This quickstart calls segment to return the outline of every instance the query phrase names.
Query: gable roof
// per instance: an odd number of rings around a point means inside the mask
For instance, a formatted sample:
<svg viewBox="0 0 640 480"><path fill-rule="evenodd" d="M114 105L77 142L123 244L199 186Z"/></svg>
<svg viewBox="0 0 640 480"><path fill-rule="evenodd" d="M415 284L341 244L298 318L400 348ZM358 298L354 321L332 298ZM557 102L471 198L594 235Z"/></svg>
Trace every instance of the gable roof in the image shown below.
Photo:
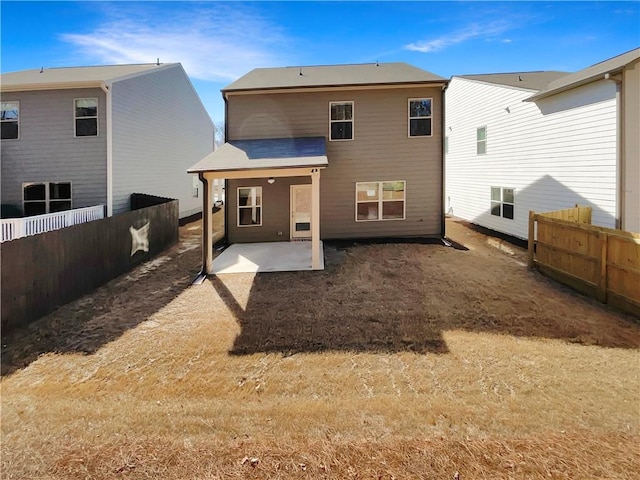
<svg viewBox="0 0 640 480"><path fill-rule="evenodd" d="M550 82L566 76L570 73L566 72L556 71L533 71L531 72L497 73L491 74L457 75L455 77L499 85L538 91L547 87Z"/></svg>
<svg viewBox="0 0 640 480"><path fill-rule="evenodd" d="M333 87L433 83L441 84L449 82L445 78L405 63L382 63L320 66L304 66L273 68L258 68L251 71L223 89L223 93L256 90Z"/></svg>
<svg viewBox="0 0 640 480"><path fill-rule="evenodd" d="M640 48L638 48L596 64L574 73L561 78L550 83L547 88L536 94L525 100L527 101L533 101L557 94L604 78L605 74L615 74L620 72L624 67L640 58Z"/></svg>
<svg viewBox="0 0 640 480"><path fill-rule="evenodd" d="M328 163L326 152L326 141L324 137L300 137L296 138L254 139L229 141L208 155L195 165L188 169L188 173L195 173L211 171L230 171L264 169L294 168L307 167L326 167Z"/></svg>
<svg viewBox="0 0 640 480"><path fill-rule="evenodd" d="M139 64L79 67L68 67L33 69L0 74L0 90L5 92L14 91L62 89L66 88L99 87L102 83L115 81L132 76L145 73L152 70L174 66L180 64L175 63L171 64Z"/></svg>

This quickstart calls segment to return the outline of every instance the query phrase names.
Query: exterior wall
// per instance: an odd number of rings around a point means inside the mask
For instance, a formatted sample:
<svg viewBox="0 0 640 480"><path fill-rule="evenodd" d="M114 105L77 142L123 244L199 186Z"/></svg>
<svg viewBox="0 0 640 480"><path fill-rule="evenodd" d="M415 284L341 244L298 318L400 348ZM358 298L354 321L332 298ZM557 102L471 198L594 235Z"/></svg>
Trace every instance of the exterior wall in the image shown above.
<svg viewBox="0 0 640 480"><path fill-rule="evenodd" d="M593 224L615 228L616 206L616 116L615 83L602 81L571 90L536 102L523 102L534 92L453 77L446 94L446 130L448 137L448 153L446 157L446 212L493 230L527 239L529 210L541 212L571 207L577 204L593 206ZM515 214L513 220L490 215L491 186L515 188ZM476 128L487 126L487 154L476 154Z"/></svg>
<svg viewBox="0 0 640 480"><path fill-rule="evenodd" d="M66 90L19 92L2 93L2 101L20 100L20 126L19 139L1 141L1 190L2 204L17 205L22 210L22 182L72 182L72 206L76 208L97 205L106 203L106 116L105 93L100 89L72 89ZM74 98L98 97L98 137L74 137Z"/></svg>
<svg viewBox="0 0 640 480"><path fill-rule="evenodd" d="M284 177L276 178L274 184L269 184L265 178L234 180L229 181L225 204L228 214L229 223L225 227L231 243L244 242L285 241L290 240L290 185L311 184L311 176L307 177ZM239 187L258 187L262 187L263 202L262 209L262 226L237 226L237 193Z"/></svg>
<svg viewBox="0 0 640 480"><path fill-rule="evenodd" d="M113 120L113 214L128 211L131 193L142 193L179 199L180 218L202 211L202 199L193 195L193 176L186 173L187 169L196 163L213 150L214 132L213 124L183 69L180 65L158 69L146 74L115 82L112 88Z"/></svg>
<svg viewBox="0 0 640 480"><path fill-rule="evenodd" d="M355 238L441 235L442 189L441 87L330 91L326 92L230 95L227 110L229 140L315 136L326 136L329 166L321 171L320 182L321 238ZM363 222L355 222L355 182L406 180L406 219ZM354 141L329 141L329 105L330 101L354 101ZM408 137L408 98L433 98L432 137ZM266 228L264 236L254 231L260 227L241 229L230 237L230 241L251 241L255 238L273 239L273 233ZM229 225L236 225L236 208L229 208ZM227 194L227 206L237 192L231 187ZM263 189L265 206L273 185ZM288 187L286 188L286 202L279 207L289 212ZM270 226L269 210L265 209L264 221Z"/></svg>
<svg viewBox="0 0 640 480"><path fill-rule="evenodd" d="M624 166L624 175L622 180L623 196L622 227L626 230L640 233L640 136L637 132L640 132L640 61L638 60L626 67L623 73L623 96L624 128L622 135Z"/></svg>

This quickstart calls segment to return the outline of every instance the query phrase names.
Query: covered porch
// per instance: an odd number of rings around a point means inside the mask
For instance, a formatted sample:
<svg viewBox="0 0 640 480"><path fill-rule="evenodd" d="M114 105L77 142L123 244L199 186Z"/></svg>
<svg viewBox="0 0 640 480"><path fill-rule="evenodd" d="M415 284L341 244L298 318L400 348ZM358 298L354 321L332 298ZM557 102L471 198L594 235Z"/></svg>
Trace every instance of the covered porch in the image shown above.
<svg viewBox="0 0 640 480"><path fill-rule="evenodd" d="M322 244L320 240L320 171L328 166L324 137L305 137L299 138L238 140L228 142L189 169L188 173L197 173L203 184L203 203L202 274L206 275L239 271L267 271L318 270L324 268ZM211 187L214 179L224 179L228 182L245 180L250 184L259 178L262 186L242 186L226 193L227 218L234 219L225 226L227 233L230 226L237 231L252 234L260 238L257 242L241 239L213 260L212 198ZM268 188L280 179L297 180L285 198L275 194ZM280 224L275 227L268 220L276 211L281 218L283 212L291 213L286 230ZM278 228L276 241L262 241L261 234ZM265 202L270 208L264 208Z"/></svg>

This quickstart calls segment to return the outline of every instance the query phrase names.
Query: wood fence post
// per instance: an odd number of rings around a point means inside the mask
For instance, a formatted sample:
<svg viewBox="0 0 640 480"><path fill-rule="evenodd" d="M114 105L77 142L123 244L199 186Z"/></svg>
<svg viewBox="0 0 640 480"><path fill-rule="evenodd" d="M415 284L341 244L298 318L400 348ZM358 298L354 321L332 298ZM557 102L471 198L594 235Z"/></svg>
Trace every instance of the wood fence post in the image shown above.
<svg viewBox="0 0 640 480"><path fill-rule="evenodd" d="M535 267L534 259L535 237L535 224L536 216L534 211L529 211L528 241L528 269L531 270Z"/></svg>
<svg viewBox="0 0 640 480"><path fill-rule="evenodd" d="M600 231L599 233L601 250L600 251L600 260L599 258L600 269L598 279L597 292L598 300L603 303L607 303L607 258L608 236L607 232Z"/></svg>

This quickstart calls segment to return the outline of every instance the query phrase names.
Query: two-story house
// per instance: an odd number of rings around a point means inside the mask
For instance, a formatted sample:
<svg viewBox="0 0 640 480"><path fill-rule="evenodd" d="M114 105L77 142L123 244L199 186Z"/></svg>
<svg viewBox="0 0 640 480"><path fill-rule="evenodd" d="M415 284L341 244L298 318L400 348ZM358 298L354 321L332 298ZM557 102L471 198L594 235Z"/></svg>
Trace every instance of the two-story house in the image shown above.
<svg viewBox="0 0 640 480"><path fill-rule="evenodd" d="M311 239L314 267L320 268L320 239L339 239L389 237L440 237L444 235L443 198L443 148L442 135L444 78L404 63L370 64L255 69L222 90L226 106L226 144L189 169L208 184L215 178L226 178L226 232L229 242L266 242ZM204 272L211 273L210 225L205 214ZM205 202L204 212L211 210Z"/></svg>
<svg viewBox="0 0 640 480"><path fill-rule="evenodd" d="M576 204L593 207L593 224L636 232L640 230L640 60L640 49L636 49L571 74L560 72L525 72L453 76L446 93L446 209L451 214L490 229L524 239L528 237L528 211L544 212L572 207Z"/></svg>
<svg viewBox="0 0 640 480"><path fill-rule="evenodd" d="M3 208L27 216L97 205L105 205L108 216L129 210L131 193L142 193L178 199L181 218L201 211L201 199L192 177L185 172L187 168L213 150L214 132L213 124L184 70L180 64L147 64L62 68L43 68L2 74L0 78L1 110L1 148L2 164L1 197Z"/></svg>

